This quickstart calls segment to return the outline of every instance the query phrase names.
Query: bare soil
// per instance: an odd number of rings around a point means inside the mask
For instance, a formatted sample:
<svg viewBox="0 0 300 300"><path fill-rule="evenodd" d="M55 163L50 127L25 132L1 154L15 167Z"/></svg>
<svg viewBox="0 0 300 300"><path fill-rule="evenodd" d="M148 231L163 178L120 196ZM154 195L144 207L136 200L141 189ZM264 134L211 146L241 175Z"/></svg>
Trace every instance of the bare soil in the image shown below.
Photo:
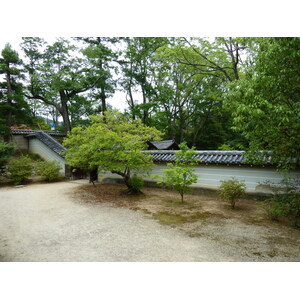
<svg viewBox="0 0 300 300"><path fill-rule="evenodd" d="M122 185L103 183L95 186L85 185L78 187L76 194L86 203L109 203L115 207L122 207L142 211L162 224L178 229L191 238L204 238L217 243L218 247L226 249L229 253L236 254L240 253L250 261L300 261L300 230L290 227L284 219L279 222L271 221L258 200L252 199L240 199L233 210L230 205L221 201L216 192L210 191L199 191L185 195L184 204L180 201L178 193L160 188L144 188L141 195L130 196L125 194L126 187Z"/></svg>
<svg viewBox="0 0 300 300"><path fill-rule="evenodd" d="M277 261L300 261L299 245L300 231L279 222L270 222L261 207L253 200L242 199L234 210L219 200L215 193L204 192L186 195L184 204L180 203L178 194L171 191L158 188L145 188L142 195L130 196L124 194L125 186L108 184L88 185L87 179L61 182L25 184L18 187L6 186L0 188L0 261L74 261L115 262L119 261L176 262L218 262L247 261L254 262Z"/></svg>

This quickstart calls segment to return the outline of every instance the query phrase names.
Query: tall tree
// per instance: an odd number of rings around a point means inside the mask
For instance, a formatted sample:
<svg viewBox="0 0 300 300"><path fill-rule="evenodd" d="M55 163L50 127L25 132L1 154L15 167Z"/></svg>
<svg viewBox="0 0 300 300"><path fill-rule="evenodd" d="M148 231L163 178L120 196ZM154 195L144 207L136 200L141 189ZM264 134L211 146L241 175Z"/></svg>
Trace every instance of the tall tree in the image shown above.
<svg viewBox="0 0 300 300"><path fill-rule="evenodd" d="M293 167L297 161L300 162L300 95L299 91L300 81L300 72L299 68L300 60L300 38L264 38L259 40L259 50L255 60L255 64L252 68L252 77L243 79L232 85L227 103L233 113L235 129L240 131L250 142L250 149L256 153L261 150L272 151L273 161L277 163L279 167Z"/></svg>
<svg viewBox="0 0 300 300"><path fill-rule="evenodd" d="M23 86L21 82L24 77L22 69L22 62L17 52L11 48L11 44L6 44L5 48L2 50L0 60L0 74L3 74L4 80L0 82L0 109L2 122L1 129L1 134L4 135L4 139L7 140L9 139L9 130L12 125L16 123L20 124L29 121L30 117L30 110L28 105L24 99L22 95L23 90Z"/></svg>
<svg viewBox="0 0 300 300"><path fill-rule="evenodd" d="M126 47L124 56L124 60L120 61L122 67L123 77L120 83L126 93L127 101L130 108L133 120L137 117L141 119L144 124L149 124L150 111L152 106L152 101L156 94L156 92L153 86L153 74L154 70L153 61L156 49L168 43L168 38L134 37L136 38L126 38L124 39ZM134 98L134 92L140 92L142 99L142 104L138 104L138 100Z"/></svg>
<svg viewBox="0 0 300 300"><path fill-rule="evenodd" d="M88 66L87 61L81 57L75 52L76 47L68 41L64 39L60 39L51 45L45 44L43 40L34 38L25 38L22 47L29 61L27 68L29 71L30 78L29 80L27 98L41 101L47 105L53 106L59 112L63 119L64 127L64 131L67 132L71 130L71 125L69 107L74 100L81 99L77 97L92 88L102 77L94 73L92 69ZM37 50L32 52L32 49ZM34 63L34 69L32 66Z"/></svg>
<svg viewBox="0 0 300 300"><path fill-rule="evenodd" d="M246 38L230 38L218 38L211 40L200 38L191 38L193 39L182 38L179 46L181 50L178 54L177 59L179 63L189 66L194 68L194 73L220 78L225 81L234 81L239 79L240 66L242 62L242 57L247 50L249 44L253 40Z"/></svg>
<svg viewBox="0 0 300 300"><path fill-rule="evenodd" d="M208 73L205 71L201 72L195 68L194 64L201 65L203 59L192 49L183 44L182 39L173 39L171 43L160 48L156 51L154 69L155 67L154 84L156 95L153 101L154 105L154 113L150 124L167 133L164 137L174 139L178 142L186 141L191 146L195 146L199 149L216 149L226 142L230 136L232 131L229 125L228 114L223 107L223 96L226 90L225 79L222 73ZM226 58L226 49L222 49L222 56L220 51L214 55L219 56L219 61ZM181 58L185 59L193 64L182 63ZM214 51L214 47L207 47L207 50ZM218 60L209 52L212 59Z"/></svg>
<svg viewBox="0 0 300 300"><path fill-rule="evenodd" d="M94 86L91 92L91 97L97 100L100 100L100 104L97 112L101 112L104 114L107 109L107 99L115 92L116 84L116 80L113 79L113 76L117 69L116 63L114 63L118 57L118 51L113 51L112 46L118 42L119 38L99 37L89 37L85 38L76 38L75 40L84 42L87 46L82 52L87 58L93 70L98 76L100 78Z"/></svg>

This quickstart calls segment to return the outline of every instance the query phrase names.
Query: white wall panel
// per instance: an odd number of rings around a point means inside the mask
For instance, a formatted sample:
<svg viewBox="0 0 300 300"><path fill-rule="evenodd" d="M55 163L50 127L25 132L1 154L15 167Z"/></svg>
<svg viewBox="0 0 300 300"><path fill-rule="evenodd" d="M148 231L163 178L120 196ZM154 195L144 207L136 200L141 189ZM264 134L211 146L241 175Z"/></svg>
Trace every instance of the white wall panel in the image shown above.
<svg viewBox="0 0 300 300"><path fill-rule="evenodd" d="M63 177L65 174L65 163L66 165L65 159L61 157L56 153L50 149L50 148L40 141L36 139L30 139L29 142L29 152L38 154L44 159L48 161L54 161L58 162L61 168L60 173Z"/></svg>
<svg viewBox="0 0 300 300"><path fill-rule="evenodd" d="M272 168L259 168L255 167L233 166L215 166L201 165L196 168L196 173L199 177L197 183L193 184L194 187L200 187L205 188L216 189L221 185L221 180L225 180L234 177L240 180L244 180L246 185L247 192L258 193L269 193L271 192L270 188L266 182L267 181L274 183L278 183L283 179L283 175ZM153 171L152 170L152 175L156 174L160 175L164 174L162 170L168 167L165 165L156 165ZM112 178L122 178L118 175L108 172L99 178L100 181L105 179ZM144 176L145 180L154 182L159 180L154 179L150 176ZM290 173L291 176L300 176L300 171L295 171Z"/></svg>

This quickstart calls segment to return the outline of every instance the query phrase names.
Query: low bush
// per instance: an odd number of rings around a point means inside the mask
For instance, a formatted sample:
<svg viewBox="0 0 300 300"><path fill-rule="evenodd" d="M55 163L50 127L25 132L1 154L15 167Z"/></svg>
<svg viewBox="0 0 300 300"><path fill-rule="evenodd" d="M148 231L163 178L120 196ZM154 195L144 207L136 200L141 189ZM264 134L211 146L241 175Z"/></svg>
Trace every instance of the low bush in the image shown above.
<svg viewBox="0 0 300 300"><path fill-rule="evenodd" d="M36 165L37 174L42 177L42 180L49 181L53 181L57 180L60 176L59 175L60 167L58 163L54 161L38 161Z"/></svg>
<svg viewBox="0 0 300 300"><path fill-rule="evenodd" d="M240 181L235 178L234 178L227 180L223 180L221 181L221 185L218 192L221 198L222 199L229 202L231 206L231 208L234 208L237 200L241 197L245 195L245 190L246 186L244 182Z"/></svg>
<svg viewBox="0 0 300 300"><path fill-rule="evenodd" d="M33 153L27 153L26 155L34 161L39 161L44 160L39 154Z"/></svg>
<svg viewBox="0 0 300 300"><path fill-rule="evenodd" d="M13 181L14 184L17 185L22 183L33 174L33 166L32 161L28 156L24 155L23 154L20 158L13 160L10 161L7 168L9 173L10 173L10 177Z"/></svg>
<svg viewBox="0 0 300 300"><path fill-rule="evenodd" d="M274 194L273 196L265 200L262 204L263 207L267 212L271 220L278 220L279 217L286 217L289 221L291 226L299 228L300 226L300 179L290 178L285 178L277 185L273 184L272 187Z"/></svg>
<svg viewBox="0 0 300 300"><path fill-rule="evenodd" d="M15 147L11 144L0 141L0 175L4 173L5 171L6 166L15 149Z"/></svg>
<svg viewBox="0 0 300 300"><path fill-rule="evenodd" d="M139 193L142 188L143 188L144 184L144 180L140 177L136 176L138 175L134 175L130 178L129 182L130 188L130 192L134 194L135 194Z"/></svg>

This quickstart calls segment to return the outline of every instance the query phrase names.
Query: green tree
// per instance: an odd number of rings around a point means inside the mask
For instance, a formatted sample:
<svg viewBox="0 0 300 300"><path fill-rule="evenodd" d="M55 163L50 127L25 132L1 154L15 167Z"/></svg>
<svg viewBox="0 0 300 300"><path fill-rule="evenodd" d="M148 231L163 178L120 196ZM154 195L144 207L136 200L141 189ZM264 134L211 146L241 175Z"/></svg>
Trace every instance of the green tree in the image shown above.
<svg viewBox="0 0 300 300"><path fill-rule="evenodd" d="M149 120L151 116L151 110L153 106L153 100L156 94L156 90L153 86L153 78L155 72L154 59L155 51L160 47L168 43L168 39L159 37L136 37L132 38L124 38L123 41L125 42L126 48L124 52L124 58L119 60L123 75L120 81L120 83L126 93L126 99L129 106L132 118L133 119L140 118L144 124L148 125L150 124ZM142 97L142 102L140 105L133 94L136 92L140 92Z"/></svg>
<svg viewBox="0 0 300 300"><path fill-rule="evenodd" d="M161 176L153 176L156 178L160 178L159 184L170 186L181 195L181 201L183 204L184 195L188 190L190 185L197 182L198 177L195 173L195 166L198 159L195 158L196 152L193 148L189 149L186 143L179 144L180 150L175 153L176 160L175 163L171 163L167 164L168 169L162 169L165 175Z"/></svg>
<svg viewBox="0 0 300 300"><path fill-rule="evenodd" d="M131 122L119 113L115 113L107 112L106 114L92 117L92 124L88 127L78 127L74 128L65 140L64 144L67 149L66 154L66 159L69 165L89 170L92 170L99 167L100 171L105 172L109 171L122 177L130 193L134 190L131 185L131 178L132 174L143 174L149 172L153 163L151 157L142 151L148 147L144 141L160 139L161 133L155 129L145 126L138 120Z"/></svg>
<svg viewBox="0 0 300 300"><path fill-rule="evenodd" d="M150 125L165 131L165 138L169 139L173 139L180 143L184 140L190 145L195 146L199 149L216 149L223 144L226 143L234 137L233 131L230 127L230 114L223 108L223 100L226 89L226 85L227 77L219 69L209 73L204 67L206 62L199 53L206 52L210 59L228 66L230 65L230 60L227 56L226 48L220 49L207 41L203 40L201 45L190 45L183 43L182 39L173 39L171 43L160 48L156 51L154 64L155 72L153 76L153 84L156 94L153 100L153 110ZM224 67L230 73L233 77L234 71L230 72Z"/></svg>
<svg viewBox="0 0 300 300"><path fill-rule="evenodd" d="M22 47L27 57L28 62L26 66L30 77L27 88L28 92L26 97L35 101L40 101L45 104L56 109L63 119L64 131L67 132L71 130L70 110L70 106L75 102L81 101L82 107L85 103L82 101L83 93L91 89L101 79L98 75L94 73L92 68L90 68L87 60L79 56L77 48L65 39L59 39L51 45L47 45L42 39L36 38L23 38Z"/></svg>
<svg viewBox="0 0 300 300"><path fill-rule="evenodd" d="M92 69L95 74L95 77L99 77L99 79L92 89L90 97L100 102L97 112L101 112L104 114L107 109L107 99L112 96L115 91L116 85L116 80L113 79L113 74L117 72L117 68L114 64L118 57L118 51L113 51L112 48L113 45L118 42L119 38L99 37L88 37L86 38L76 38L76 40L82 41L88 46L81 51L86 57Z"/></svg>
<svg viewBox="0 0 300 300"><path fill-rule="evenodd" d="M0 141L0 175L2 174L7 163L12 155L15 148L13 145L5 142Z"/></svg>
<svg viewBox="0 0 300 300"><path fill-rule="evenodd" d="M21 81L24 77L22 70L22 62L17 52L12 49L10 44L6 44L5 48L2 50L0 60L0 74L4 74L4 80L0 82L0 112L4 117L4 119L0 120L0 135L3 135L5 140L8 141L9 139L9 135L10 127L15 124L30 123L30 110L28 105L24 99L23 94L23 87Z"/></svg>
<svg viewBox="0 0 300 300"><path fill-rule="evenodd" d="M196 74L200 74L221 79L226 82L230 82L238 80L240 78L240 74L242 62L242 57L247 51L252 42L252 38L241 38L223 37L221 38L215 38L214 40L210 40L203 38L182 38L179 46L181 51L177 53L177 60L180 64L191 67L193 68Z"/></svg>
<svg viewBox="0 0 300 300"><path fill-rule="evenodd" d="M32 161L29 156L22 155L20 158L13 160L10 161L8 165L8 172L10 173L10 177L13 181L15 185L23 183L26 179L32 175L33 171L33 165Z"/></svg>
<svg viewBox="0 0 300 300"><path fill-rule="evenodd" d="M265 152L271 151L273 161L277 164L279 168L290 168L295 167L300 158L300 96L299 92L300 80L300 71L298 67L300 63L300 38L264 38L259 40L259 50L255 59L255 64L251 68L250 76L240 80L230 86L230 91L228 99L226 101L227 105L232 112L235 129L243 134L250 142L250 149L256 158L265 156Z"/></svg>

